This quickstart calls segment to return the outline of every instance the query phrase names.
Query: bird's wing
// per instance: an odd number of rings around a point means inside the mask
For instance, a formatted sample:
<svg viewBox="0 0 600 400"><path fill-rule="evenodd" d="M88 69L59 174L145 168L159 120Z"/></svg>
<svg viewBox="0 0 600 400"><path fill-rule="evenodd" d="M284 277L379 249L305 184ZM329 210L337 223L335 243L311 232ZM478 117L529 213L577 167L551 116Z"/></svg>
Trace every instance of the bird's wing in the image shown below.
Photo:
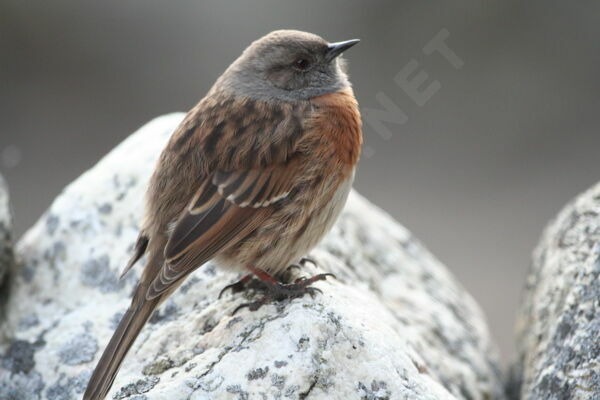
<svg viewBox="0 0 600 400"><path fill-rule="evenodd" d="M265 221L273 211L272 204L286 197L293 188L294 175L299 172L301 158L292 156L286 162L262 168L254 168L245 170L229 171L218 170L202 182L194 197L172 231L165 249L165 257L166 261L148 289L146 297L149 300L161 295L182 278L229 246L243 239Z"/></svg>

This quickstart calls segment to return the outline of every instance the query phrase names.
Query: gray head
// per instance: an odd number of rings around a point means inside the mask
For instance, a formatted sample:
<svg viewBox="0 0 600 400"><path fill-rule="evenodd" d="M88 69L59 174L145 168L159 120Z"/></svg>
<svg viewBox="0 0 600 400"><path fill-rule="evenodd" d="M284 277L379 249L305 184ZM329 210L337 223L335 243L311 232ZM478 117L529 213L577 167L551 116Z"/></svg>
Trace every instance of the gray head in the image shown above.
<svg viewBox="0 0 600 400"><path fill-rule="evenodd" d="M350 86L339 57L342 52L357 43L358 39L341 42L329 43L315 34L292 30L279 30L270 33L252 43L218 80L215 87L243 96L266 101L301 101L317 96L338 91Z"/></svg>

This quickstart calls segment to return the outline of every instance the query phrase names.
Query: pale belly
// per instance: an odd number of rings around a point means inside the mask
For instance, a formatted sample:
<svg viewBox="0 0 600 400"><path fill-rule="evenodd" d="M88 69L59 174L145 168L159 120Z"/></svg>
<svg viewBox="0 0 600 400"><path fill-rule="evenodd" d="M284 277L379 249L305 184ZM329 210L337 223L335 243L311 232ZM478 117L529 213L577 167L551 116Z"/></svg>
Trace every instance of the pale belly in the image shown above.
<svg viewBox="0 0 600 400"><path fill-rule="evenodd" d="M264 235L258 235L250 239L240 246L233 252L228 252L215 259L221 266L238 269L244 268L250 265L275 275L283 271L290 265L309 253L332 227L343 209L352 186L354 173L341 184L340 184L330 200L314 209L309 218L304 221L306 225L301 232L291 232L284 226L279 226L278 230ZM263 245L263 251L256 251Z"/></svg>

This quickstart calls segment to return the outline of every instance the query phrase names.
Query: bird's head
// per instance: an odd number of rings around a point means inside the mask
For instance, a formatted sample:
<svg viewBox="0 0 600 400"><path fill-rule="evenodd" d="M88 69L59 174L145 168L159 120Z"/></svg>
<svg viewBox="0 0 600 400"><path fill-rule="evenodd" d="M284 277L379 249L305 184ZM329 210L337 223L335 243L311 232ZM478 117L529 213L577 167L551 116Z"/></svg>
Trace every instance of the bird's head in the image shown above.
<svg viewBox="0 0 600 400"><path fill-rule="evenodd" d="M217 83L222 88L231 91L235 94L266 101L302 101L324 94L336 92L350 86L343 63L339 56L346 50L358 43L358 39L330 43L315 34L292 30L279 30L270 33L252 43L226 71Z"/></svg>

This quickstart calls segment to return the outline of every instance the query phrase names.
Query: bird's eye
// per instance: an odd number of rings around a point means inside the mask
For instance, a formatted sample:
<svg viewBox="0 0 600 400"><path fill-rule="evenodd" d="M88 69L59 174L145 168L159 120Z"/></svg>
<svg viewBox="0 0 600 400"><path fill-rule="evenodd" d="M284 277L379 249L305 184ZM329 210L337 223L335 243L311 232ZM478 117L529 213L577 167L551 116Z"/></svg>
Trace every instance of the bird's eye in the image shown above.
<svg viewBox="0 0 600 400"><path fill-rule="evenodd" d="M303 71L308 69L310 66L310 62L308 59L304 58L299 58L294 61L293 66L298 69Z"/></svg>

